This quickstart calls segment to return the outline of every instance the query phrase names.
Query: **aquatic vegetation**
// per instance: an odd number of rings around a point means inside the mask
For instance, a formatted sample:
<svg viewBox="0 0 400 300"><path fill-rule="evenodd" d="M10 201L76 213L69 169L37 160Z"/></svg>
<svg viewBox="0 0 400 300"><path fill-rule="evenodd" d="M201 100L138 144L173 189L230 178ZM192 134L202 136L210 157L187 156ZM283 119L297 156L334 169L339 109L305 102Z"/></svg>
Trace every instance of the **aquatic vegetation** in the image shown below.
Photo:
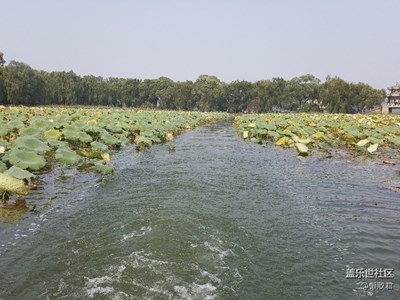
<svg viewBox="0 0 400 300"><path fill-rule="evenodd" d="M0 190L4 192L8 192L15 193L19 195L25 195L27 194L27 190L25 186L23 181L12 176L6 173L0 173Z"/></svg>
<svg viewBox="0 0 400 300"><path fill-rule="evenodd" d="M105 108L47 107L0 107L0 171L1 179L0 192L22 194L26 192L24 184L30 184L36 177L35 171L47 172L55 162L71 166L77 166L78 171L83 166L103 174L111 174L116 170L111 162L111 156L114 151L130 143L136 144L136 150L141 151L157 143L170 142L177 135L196 126L229 118L230 114L220 113L186 112L180 111L163 111Z"/></svg>
<svg viewBox="0 0 400 300"><path fill-rule="evenodd" d="M74 151L67 147L60 147L56 150L55 154L55 158L61 162L68 165L74 165L78 163L79 163L80 159L79 155Z"/></svg>
<svg viewBox="0 0 400 300"><path fill-rule="evenodd" d="M32 178L36 178L36 175L26 170L24 170L16 166L13 166L4 173L6 173L9 175L10 175L15 178L22 180L26 180L30 181Z"/></svg>
<svg viewBox="0 0 400 300"><path fill-rule="evenodd" d="M373 155L379 153L398 153L400 148L400 115L368 115L328 114L297 114L279 113L277 114L253 114L237 116L234 121L234 125L241 136L245 139L250 140L256 143L265 145L269 142L274 142L276 146L287 148L295 148L300 156L307 156L311 149L317 149L321 151L329 152L333 150L343 149L347 152L362 155Z"/></svg>
<svg viewBox="0 0 400 300"><path fill-rule="evenodd" d="M8 152L9 163L12 165L17 166L23 169L38 170L42 169L46 164L45 158L44 157L39 155L32 151L27 150L23 150L16 148L18 149L13 149Z"/></svg>

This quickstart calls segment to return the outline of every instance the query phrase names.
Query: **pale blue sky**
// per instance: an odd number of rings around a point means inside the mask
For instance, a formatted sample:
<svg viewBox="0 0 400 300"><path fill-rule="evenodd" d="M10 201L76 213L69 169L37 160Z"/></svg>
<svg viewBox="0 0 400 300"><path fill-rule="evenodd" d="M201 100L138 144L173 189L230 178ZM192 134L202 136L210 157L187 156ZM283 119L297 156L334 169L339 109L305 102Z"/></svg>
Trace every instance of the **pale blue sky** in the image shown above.
<svg viewBox="0 0 400 300"><path fill-rule="evenodd" d="M309 72L322 80L328 75L336 75L352 82L366 82L377 88L385 88L400 80L400 0L394 0L258 0L197 0L47 0L0 0L0 51L4 52L6 61L15 60L25 62L34 68L49 71L73 70L80 75L92 74L107 77L155 78L166 76L174 80L195 80L200 74L217 75L222 81L246 80L253 81L275 77L292 78Z"/></svg>

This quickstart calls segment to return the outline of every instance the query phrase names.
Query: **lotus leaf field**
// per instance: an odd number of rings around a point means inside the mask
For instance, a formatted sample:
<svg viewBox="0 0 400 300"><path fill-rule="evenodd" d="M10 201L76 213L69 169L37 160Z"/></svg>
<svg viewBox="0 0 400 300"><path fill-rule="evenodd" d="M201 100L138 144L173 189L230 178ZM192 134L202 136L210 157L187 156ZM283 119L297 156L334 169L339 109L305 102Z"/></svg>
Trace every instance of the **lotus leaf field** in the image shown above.
<svg viewBox="0 0 400 300"><path fill-rule="evenodd" d="M265 145L270 142L280 147L296 149L299 156L307 156L312 148L317 150L331 154L341 150L345 153L362 157L366 156L387 158L392 159L399 160L400 138L400 115L364 115L334 114L300 114L278 113L276 114L257 114L237 116L234 122L235 127L244 139L252 141L259 144Z"/></svg>
<svg viewBox="0 0 400 300"><path fill-rule="evenodd" d="M114 172L114 168L110 161L113 152L128 144L136 144L136 150L141 151L155 144L169 142L168 149L173 151L176 147L170 142L178 135L197 126L232 118L232 114L195 112L143 110L108 108L49 107L0 107L0 191L2 199L6 199L11 192L22 196L27 193L26 185L43 173L50 171L54 164L81 167L106 175ZM236 116L233 124L238 132L245 139L263 145L272 143L279 147L296 149L299 156L307 156L311 150L332 154L339 151L361 157L389 158L393 164L400 161L400 115L357 115L335 114L295 114L275 113L273 114L248 114Z"/></svg>
<svg viewBox="0 0 400 300"><path fill-rule="evenodd" d="M109 174L115 172L110 160L110 155L116 150L126 145L134 143L138 151L145 149L156 143L170 142L176 136L187 130L200 125L230 118L230 115L223 113L209 113L193 112L136 110L130 109L43 107L0 107L0 190L3 199L7 198L9 193L23 195L27 193L25 183L29 183L40 174L49 171L55 163L78 167L83 165L87 168L103 174Z"/></svg>

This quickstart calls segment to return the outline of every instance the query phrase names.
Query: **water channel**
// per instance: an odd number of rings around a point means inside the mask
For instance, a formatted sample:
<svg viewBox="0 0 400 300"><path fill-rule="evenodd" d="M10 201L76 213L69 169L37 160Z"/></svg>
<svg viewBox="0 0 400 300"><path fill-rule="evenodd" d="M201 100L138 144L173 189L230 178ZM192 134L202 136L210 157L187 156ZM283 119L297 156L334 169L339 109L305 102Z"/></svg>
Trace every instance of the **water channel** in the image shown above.
<svg viewBox="0 0 400 300"><path fill-rule="evenodd" d="M57 168L48 176L43 176L42 188L26 198L31 210L24 213L18 222L0 224L0 299L256 299L400 299L400 196L384 185L394 177L393 170L373 162L349 163L344 160L326 159L316 155L303 160L297 159L294 152L271 146L266 147L243 141L228 122L205 126L184 134L175 140L176 150L171 153L166 145L158 145L143 153L135 153L131 146L114 155L113 162L120 173L101 180L92 173L65 177ZM394 269L394 279L346 279L347 268L371 268ZM361 282L393 282L393 289L364 289Z"/></svg>

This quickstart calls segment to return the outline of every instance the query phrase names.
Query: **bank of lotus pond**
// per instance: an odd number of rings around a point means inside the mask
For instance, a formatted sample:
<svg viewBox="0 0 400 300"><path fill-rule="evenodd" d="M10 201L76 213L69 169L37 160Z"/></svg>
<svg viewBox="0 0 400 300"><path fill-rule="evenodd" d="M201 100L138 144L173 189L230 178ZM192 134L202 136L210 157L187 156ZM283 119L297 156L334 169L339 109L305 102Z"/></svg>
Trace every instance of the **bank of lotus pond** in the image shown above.
<svg viewBox="0 0 400 300"><path fill-rule="evenodd" d="M80 167L98 172L102 174L109 174L115 171L110 161L112 152L128 144L135 144L138 152L158 143L171 142L174 137L185 131L200 125L230 118L230 115L223 113L214 113L171 111L163 111L105 108L37 107L0 107L0 192L3 199L7 197L9 193L23 195L27 193L25 185L33 180L40 174L50 170L54 163Z"/></svg>
<svg viewBox="0 0 400 300"><path fill-rule="evenodd" d="M278 113L274 114L249 114L237 116L234 121L234 125L241 136L245 139L264 145L268 143L273 143L277 146L285 148L295 148L299 156L307 156L312 149L331 153L338 150L342 150L352 154L371 156L379 154L384 154L395 159L399 160L400 138L400 115L369 115L329 114L305 114Z"/></svg>

